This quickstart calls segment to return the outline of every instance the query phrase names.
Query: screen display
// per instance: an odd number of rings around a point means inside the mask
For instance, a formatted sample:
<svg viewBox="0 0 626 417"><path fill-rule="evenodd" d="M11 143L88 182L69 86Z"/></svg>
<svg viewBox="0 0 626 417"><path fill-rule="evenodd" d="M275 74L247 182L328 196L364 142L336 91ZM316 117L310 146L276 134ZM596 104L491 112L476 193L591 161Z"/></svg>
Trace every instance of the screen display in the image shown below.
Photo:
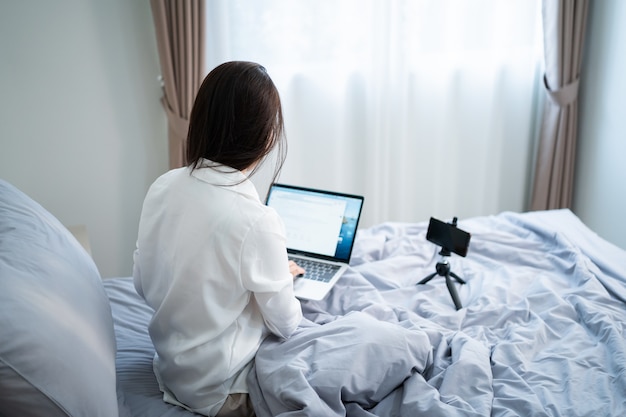
<svg viewBox="0 0 626 417"><path fill-rule="evenodd" d="M313 254L344 261L349 260L363 203L362 197L297 187L275 184L271 187L267 200L267 205L275 209L285 224L287 239L287 247L291 251Z"/></svg>

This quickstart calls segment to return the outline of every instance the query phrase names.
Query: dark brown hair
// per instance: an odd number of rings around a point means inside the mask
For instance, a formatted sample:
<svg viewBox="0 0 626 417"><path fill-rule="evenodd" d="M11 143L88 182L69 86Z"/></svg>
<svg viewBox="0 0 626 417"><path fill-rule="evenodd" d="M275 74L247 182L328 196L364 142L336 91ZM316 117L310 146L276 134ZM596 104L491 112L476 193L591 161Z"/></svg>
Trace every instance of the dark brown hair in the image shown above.
<svg viewBox="0 0 626 417"><path fill-rule="evenodd" d="M284 139L284 127L281 102L277 89L263 66L252 62L234 61L219 65L206 76L199 89L191 112L186 151L187 164L193 169L202 168L204 159L242 171L258 163L251 174L257 170L270 152L277 146L277 161L274 174L275 180L283 165L286 154L286 143Z"/></svg>

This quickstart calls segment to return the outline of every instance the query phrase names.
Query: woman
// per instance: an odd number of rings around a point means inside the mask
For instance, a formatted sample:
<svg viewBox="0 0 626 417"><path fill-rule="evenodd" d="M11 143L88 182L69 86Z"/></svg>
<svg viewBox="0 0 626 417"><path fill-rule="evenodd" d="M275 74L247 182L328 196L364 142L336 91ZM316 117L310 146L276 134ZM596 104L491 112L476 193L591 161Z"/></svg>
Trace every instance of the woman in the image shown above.
<svg viewBox="0 0 626 417"><path fill-rule="evenodd" d="M141 214L133 275L137 290L154 310L149 330L156 351L154 369L166 401L208 416L254 415L247 393L246 377L260 343L270 332L285 339L296 329L302 318L301 306L293 293L293 278L304 270L287 260L284 226L276 213L261 202L254 186L249 179L272 150L277 150L276 178L285 159L282 110L279 94L263 66L248 62L228 62L217 67L206 76L198 92L191 114L187 142L187 166L169 171L156 180L147 193Z"/></svg>

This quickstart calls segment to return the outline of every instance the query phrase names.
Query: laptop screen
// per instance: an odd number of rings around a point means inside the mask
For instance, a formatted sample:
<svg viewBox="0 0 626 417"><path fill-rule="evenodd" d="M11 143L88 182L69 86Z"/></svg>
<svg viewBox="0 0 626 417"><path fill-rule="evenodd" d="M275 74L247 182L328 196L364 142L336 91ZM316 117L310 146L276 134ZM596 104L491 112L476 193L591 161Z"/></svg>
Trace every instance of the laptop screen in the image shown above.
<svg viewBox="0 0 626 417"><path fill-rule="evenodd" d="M292 186L280 184L272 184L267 197L267 205L275 209L285 224L287 239L287 247L290 253L301 253L342 262L349 262L363 204L363 197L359 196Z"/></svg>

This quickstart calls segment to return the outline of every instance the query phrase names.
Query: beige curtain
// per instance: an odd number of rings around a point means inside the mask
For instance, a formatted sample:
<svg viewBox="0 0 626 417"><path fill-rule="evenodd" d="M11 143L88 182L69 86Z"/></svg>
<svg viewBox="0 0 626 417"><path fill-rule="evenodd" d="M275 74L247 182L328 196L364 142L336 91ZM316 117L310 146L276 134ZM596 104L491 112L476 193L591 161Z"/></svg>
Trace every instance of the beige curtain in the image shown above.
<svg viewBox="0 0 626 417"><path fill-rule="evenodd" d="M566 208L571 206L576 153L578 106L577 100L588 5L588 0L543 0L542 10L544 35L545 67L544 83L548 97L544 111L537 152L537 159L531 203L531 210Z"/></svg>
<svg viewBox="0 0 626 417"><path fill-rule="evenodd" d="M171 169L185 165L185 145L189 121L189 117L196 93L204 76L205 34L205 5L204 0L151 0L151 4L155 27L163 82L163 92L162 103L168 118L169 163Z"/></svg>

